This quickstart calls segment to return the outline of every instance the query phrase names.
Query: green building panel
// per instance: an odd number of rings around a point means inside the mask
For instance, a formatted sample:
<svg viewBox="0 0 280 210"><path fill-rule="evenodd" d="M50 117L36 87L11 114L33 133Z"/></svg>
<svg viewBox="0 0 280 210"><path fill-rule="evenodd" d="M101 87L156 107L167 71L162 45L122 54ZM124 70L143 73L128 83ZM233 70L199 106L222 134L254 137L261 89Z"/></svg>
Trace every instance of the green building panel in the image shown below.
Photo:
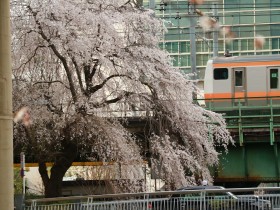
<svg viewBox="0 0 280 210"><path fill-rule="evenodd" d="M271 54L280 54L280 0L205 0L203 5L196 5L196 9L200 10L206 15L213 17L219 21L221 27L225 26L229 26L235 35L230 43L224 36L220 34L218 40L218 52L219 56L223 56L226 51L229 51L233 56ZM163 34L161 47L169 52L175 58L174 67L181 69L186 73L191 73L190 48L190 8L187 0L142 0L145 7L154 10L157 17L163 19L168 32ZM213 57L213 31L204 32L199 25L199 13L195 17L196 25L196 30L195 34L196 44L196 70L199 79L203 82L206 62ZM256 49L254 45L254 38L258 35L264 36L266 41L262 49ZM217 15L214 15L216 11Z"/></svg>

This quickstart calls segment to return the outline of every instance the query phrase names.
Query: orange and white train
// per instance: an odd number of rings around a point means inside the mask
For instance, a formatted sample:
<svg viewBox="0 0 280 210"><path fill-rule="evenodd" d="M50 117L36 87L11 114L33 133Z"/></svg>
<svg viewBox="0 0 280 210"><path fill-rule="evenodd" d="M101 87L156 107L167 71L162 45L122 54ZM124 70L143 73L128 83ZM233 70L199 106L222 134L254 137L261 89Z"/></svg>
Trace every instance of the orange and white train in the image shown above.
<svg viewBox="0 0 280 210"><path fill-rule="evenodd" d="M244 105L262 105L269 102L268 98L272 98L280 104L280 88L279 84L280 62L280 55L254 55L250 56L224 57L218 57L208 61L205 72L204 87L204 95L206 103L212 101L215 106L226 106L231 105L233 106L241 103Z"/></svg>

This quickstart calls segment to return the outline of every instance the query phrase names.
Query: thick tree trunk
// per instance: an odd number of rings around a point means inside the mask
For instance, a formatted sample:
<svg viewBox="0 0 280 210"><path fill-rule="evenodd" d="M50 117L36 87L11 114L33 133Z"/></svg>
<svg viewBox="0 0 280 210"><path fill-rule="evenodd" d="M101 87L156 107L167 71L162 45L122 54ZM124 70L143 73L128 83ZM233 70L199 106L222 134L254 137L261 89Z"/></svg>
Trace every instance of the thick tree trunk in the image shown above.
<svg viewBox="0 0 280 210"><path fill-rule="evenodd" d="M77 155L77 145L72 142L68 142L64 144L64 148L62 152L58 155L55 158L55 160L53 166L52 165L50 176L48 173L45 161L40 161L39 164L39 172L41 176L45 189L45 197L48 198L54 197L58 197L62 196L62 185L63 177L72 164L74 160Z"/></svg>

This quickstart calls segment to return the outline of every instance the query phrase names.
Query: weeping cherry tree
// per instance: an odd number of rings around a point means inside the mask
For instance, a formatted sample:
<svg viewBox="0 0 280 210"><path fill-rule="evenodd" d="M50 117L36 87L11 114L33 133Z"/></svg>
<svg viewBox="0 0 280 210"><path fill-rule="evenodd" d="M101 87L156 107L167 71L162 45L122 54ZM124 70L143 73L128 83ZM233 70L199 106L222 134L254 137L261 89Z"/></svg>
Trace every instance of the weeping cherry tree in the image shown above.
<svg viewBox="0 0 280 210"><path fill-rule="evenodd" d="M23 118L23 123L15 123L14 130L15 148L21 147L39 162L39 170L45 189L45 197L61 196L62 178L78 155L85 154L90 161L112 162L122 165L137 165L147 160L161 176L167 187L171 189L188 184L195 184L197 177L212 180L209 168L218 163L217 145L226 149L231 140L224 121L220 115L206 110L193 101L193 96L197 90L193 82L172 66L172 61L167 52L163 51L158 47L164 27L163 22L155 17L153 12L145 9L135 0L12 0L12 20L13 32L12 37L14 101L14 110L24 109ZM140 140L126 128L126 113L138 112L138 117L145 120L149 125L144 139ZM138 190L133 183L138 171L138 169L128 171L127 178L129 187L122 189ZM143 141L148 142L149 156L143 154ZM50 174L48 174L46 162L53 162Z"/></svg>

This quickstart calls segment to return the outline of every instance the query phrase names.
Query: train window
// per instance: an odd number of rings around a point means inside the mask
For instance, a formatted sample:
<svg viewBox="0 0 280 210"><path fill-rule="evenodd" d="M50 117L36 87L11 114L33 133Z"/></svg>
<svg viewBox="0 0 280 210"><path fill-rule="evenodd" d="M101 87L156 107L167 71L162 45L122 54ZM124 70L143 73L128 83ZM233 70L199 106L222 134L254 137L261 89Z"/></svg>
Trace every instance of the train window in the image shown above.
<svg viewBox="0 0 280 210"><path fill-rule="evenodd" d="M224 80L228 79L228 69L226 68L218 68L214 69L214 79L217 80Z"/></svg>
<svg viewBox="0 0 280 210"><path fill-rule="evenodd" d="M235 86L243 86L243 71L235 71Z"/></svg>
<svg viewBox="0 0 280 210"><path fill-rule="evenodd" d="M270 88L273 89L277 89L278 87L278 69L270 69Z"/></svg>

